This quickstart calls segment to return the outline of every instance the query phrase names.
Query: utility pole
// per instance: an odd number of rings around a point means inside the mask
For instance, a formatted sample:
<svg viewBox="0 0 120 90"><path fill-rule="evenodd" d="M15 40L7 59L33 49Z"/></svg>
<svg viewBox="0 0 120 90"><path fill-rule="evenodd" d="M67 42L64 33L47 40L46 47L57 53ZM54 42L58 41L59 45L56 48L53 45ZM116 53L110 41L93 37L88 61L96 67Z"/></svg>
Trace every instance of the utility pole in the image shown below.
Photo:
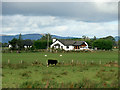
<svg viewBox="0 0 120 90"><path fill-rule="evenodd" d="M48 36L47 45L47 50L49 50L49 34L48 32Z"/></svg>

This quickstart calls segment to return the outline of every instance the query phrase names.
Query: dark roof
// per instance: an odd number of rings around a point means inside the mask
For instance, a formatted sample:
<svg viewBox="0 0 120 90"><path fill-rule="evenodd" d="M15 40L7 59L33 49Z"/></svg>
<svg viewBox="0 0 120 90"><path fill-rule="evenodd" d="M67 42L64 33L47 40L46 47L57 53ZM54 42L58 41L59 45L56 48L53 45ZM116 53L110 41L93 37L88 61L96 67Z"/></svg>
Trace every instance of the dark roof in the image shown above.
<svg viewBox="0 0 120 90"><path fill-rule="evenodd" d="M81 45L85 42L83 41L77 41L73 44L76 45Z"/></svg>
<svg viewBox="0 0 120 90"><path fill-rule="evenodd" d="M23 45L26 46L24 45L29 46L33 45L33 42L31 40L23 40Z"/></svg>
<svg viewBox="0 0 120 90"><path fill-rule="evenodd" d="M81 45L86 41L80 41L68 40L57 40L59 41L63 44L67 46L72 45Z"/></svg>

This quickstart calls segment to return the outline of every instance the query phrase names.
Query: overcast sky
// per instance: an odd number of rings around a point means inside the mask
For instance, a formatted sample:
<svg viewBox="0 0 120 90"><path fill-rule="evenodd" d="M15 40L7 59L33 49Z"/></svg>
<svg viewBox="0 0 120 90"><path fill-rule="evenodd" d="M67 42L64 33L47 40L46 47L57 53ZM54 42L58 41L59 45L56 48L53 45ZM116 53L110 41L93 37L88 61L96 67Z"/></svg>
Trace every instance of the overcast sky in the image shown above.
<svg viewBox="0 0 120 90"><path fill-rule="evenodd" d="M23 34L38 33L48 33L63 36L72 36L81 37L84 35L91 37L95 36L100 37L109 36L107 35L117 36L118 34L118 3L116 2L102 3L102 2L96 3L98 2L75 2L77 3L69 2L3 2L2 5L2 21L3 25L2 30L3 28L2 33L3 34L13 35L21 33Z"/></svg>

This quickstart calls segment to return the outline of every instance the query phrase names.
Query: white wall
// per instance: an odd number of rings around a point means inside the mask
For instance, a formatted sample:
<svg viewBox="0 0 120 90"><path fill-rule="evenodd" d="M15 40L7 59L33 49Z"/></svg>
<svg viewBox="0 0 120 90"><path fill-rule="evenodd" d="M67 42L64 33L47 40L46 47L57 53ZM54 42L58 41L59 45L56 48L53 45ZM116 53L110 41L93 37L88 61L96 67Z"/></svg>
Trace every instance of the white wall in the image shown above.
<svg viewBox="0 0 120 90"><path fill-rule="evenodd" d="M73 46L69 46L69 48L66 47L68 46L65 46L60 42L58 40L50 46L52 48L53 47L57 49L58 47L59 46L55 46L53 45L59 44L60 45L60 49L62 49L62 46L64 50L73 50L75 48Z"/></svg>
<svg viewBox="0 0 120 90"><path fill-rule="evenodd" d="M68 51L66 50L73 50L74 48L74 46L69 46L69 47L68 49L66 45L64 48L64 50Z"/></svg>
<svg viewBox="0 0 120 90"><path fill-rule="evenodd" d="M88 49L88 45L85 41L86 46L87 44L86 48Z"/></svg>
<svg viewBox="0 0 120 90"><path fill-rule="evenodd" d="M25 44L24 48L32 48L32 46L26 46Z"/></svg>
<svg viewBox="0 0 120 90"><path fill-rule="evenodd" d="M52 41L54 43L56 41L55 37Z"/></svg>
<svg viewBox="0 0 120 90"><path fill-rule="evenodd" d="M62 45L64 50L64 45L60 42L57 40L57 41L53 43L50 47L52 48L54 45L59 44L60 45L60 49ZM54 47L57 48L57 46Z"/></svg>
<svg viewBox="0 0 120 90"><path fill-rule="evenodd" d="M7 47L12 48L12 45L8 44L10 45Z"/></svg>

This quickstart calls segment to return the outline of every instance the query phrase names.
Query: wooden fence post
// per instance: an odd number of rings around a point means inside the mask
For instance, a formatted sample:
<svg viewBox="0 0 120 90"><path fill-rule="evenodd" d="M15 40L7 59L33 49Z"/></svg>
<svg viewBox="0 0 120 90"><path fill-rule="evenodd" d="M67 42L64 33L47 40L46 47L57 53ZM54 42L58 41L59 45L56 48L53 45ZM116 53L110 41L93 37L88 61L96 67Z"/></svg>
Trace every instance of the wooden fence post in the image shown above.
<svg viewBox="0 0 120 90"><path fill-rule="evenodd" d="M8 63L9 65L10 61L8 58Z"/></svg>
<svg viewBox="0 0 120 90"><path fill-rule="evenodd" d="M114 62L117 63L117 61Z"/></svg>
<svg viewBox="0 0 120 90"><path fill-rule="evenodd" d="M87 62L85 59L85 64L86 66Z"/></svg>
<svg viewBox="0 0 120 90"><path fill-rule="evenodd" d="M78 64L78 59L77 62L76 64Z"/></svg>
<svg viewBox="0 0 120 90"><path fill-rule="evenodd" d="M36 59L36 64L38 64L37 60Z"/></svg>
<svg viewBox="0 0 120 90"><path fill-rule="evenodd" d="M21 59L21 65L23 63Z"/></svg>
<svg viewBox="0 0 120 90"><path fill-rule="evenodd" d="M93 61L90 62L93 64Z"/></svg>
<svg viewBox="0 0 120 90"><path fill-rule="evenodd" d="M101 60L100 59L99 64L101 64Z"/></svg>
<svg viewBox="0 0 120 90"><path fill-rule="evenodd" d="M73 64L73 60L72 58L72 62Z"/></svg>
<svg viewBox="0 0 120 90"><path fill-rule="evenodd" d="M63 63L64 65L64 60Z"/></svg>

